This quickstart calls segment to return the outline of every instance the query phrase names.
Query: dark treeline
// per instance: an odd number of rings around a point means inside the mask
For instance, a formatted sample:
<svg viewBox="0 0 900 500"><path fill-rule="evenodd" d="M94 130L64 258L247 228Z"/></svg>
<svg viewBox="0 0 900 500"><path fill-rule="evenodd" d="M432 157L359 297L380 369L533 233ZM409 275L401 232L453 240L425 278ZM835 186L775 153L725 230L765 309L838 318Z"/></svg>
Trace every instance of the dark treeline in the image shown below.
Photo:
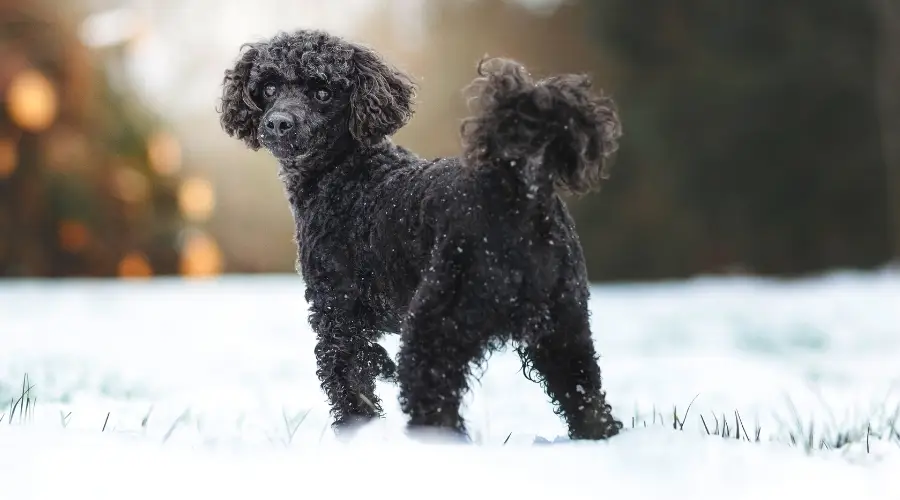
<svg viewBox="0 0 900 500"><path fill-rule="evenodd" d="M616 70L614 92L627 131L614 170L614 179L600 196L587 197L575 204L592 277L597 280L652 279L724 272L794 275L839 268L869 268L884 264L895 254L891 236L897 226L896 191L898 187L896 148L898 77L897 21L900 11L889 2L852 0L643 0L597 0L584 6L590 12L587 29Z"/></svg>

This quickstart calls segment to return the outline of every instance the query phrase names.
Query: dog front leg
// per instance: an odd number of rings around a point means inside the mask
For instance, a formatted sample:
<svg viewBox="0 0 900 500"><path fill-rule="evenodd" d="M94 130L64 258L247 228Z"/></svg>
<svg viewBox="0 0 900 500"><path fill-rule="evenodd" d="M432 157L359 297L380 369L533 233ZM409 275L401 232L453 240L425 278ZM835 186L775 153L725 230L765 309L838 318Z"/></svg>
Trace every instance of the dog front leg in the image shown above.
<svg viewBox="0 0 900 500"><path fill-rule="evenodd" d="M376 352L374 341L375 332L359 316L349 313L347 309L332 306L321 308L314 305L310 323L317 335L315 351L318 378L330 404L335 430L340 432L383 415L380 399L375 394L376 378L384 373L385 368L372 353Z"/></svg>

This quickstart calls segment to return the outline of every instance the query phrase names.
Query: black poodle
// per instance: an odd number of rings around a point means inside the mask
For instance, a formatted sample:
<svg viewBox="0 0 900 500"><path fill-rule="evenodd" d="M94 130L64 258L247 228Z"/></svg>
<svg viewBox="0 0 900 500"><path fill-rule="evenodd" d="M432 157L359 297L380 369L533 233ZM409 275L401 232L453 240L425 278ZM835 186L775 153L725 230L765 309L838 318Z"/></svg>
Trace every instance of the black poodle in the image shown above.
<svg viewBox="0 0 900 500"><path fill-rule="evenodd" d="M521 65L501 58L482 61L471 88L476 111L461 126L463 156L425 160L388 139L411 118L415 85L408 76L385 63L375 51L321 31L303 30L244 46L234 68L225 72L220 121L225 131L255 150L264 147L275 157L296 224L299 264L311 310L309 321L317 336L317 371L338 431L383 414L375 383L377 377L399 382L401 406L411 429L445 429L466 437L460 406L472 368L511 340L516 345L526 377L541 384L567 424L572 439L603 439L617 434L622 427L607 404L589 324L588 285L583 254L572 220L559 193L585 193L598 186L622 130L612 100L592 94L587 76L565 75L535 81ZM386 332L400 332L401 347L397 366L377 340Z"/></svg>

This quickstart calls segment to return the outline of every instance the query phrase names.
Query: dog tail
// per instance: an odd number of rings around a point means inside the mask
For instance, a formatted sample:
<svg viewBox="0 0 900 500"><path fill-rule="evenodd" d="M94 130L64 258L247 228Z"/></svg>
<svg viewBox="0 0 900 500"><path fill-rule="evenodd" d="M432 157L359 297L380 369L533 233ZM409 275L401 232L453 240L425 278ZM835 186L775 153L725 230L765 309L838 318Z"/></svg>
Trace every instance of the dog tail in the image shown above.
<svg viewBox="0 0 900 500"><path fill-rule="evenodd" d="M463 121L461 128L464 163L471 168L511 168L525 184L531 199L542 192L548 195L555 191L577 194L583 194L599 188L602 180L608 178L608 165L612 154L616 151L622 131L615 105L611 98L591 93L591 80L585 75L560 75L535 82L522 64L506 59L483 59L478 66L478 76L468 88L471 93L470 104L474 104L473 115Z"/></svg>

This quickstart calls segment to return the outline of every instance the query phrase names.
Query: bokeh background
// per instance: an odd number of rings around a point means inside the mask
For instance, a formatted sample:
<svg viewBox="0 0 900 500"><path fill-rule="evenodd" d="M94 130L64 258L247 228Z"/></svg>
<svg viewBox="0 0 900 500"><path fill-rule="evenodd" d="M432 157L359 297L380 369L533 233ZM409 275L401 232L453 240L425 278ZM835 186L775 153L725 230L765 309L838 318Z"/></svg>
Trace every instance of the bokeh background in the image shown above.
<svg viewBox="0 0 900 500"><path fill-rule="evenodd" d="M416 116L395 140L425 156L452 155L458 151L458 127L467 110L461 92L483 54L508 56L528 64L535 73L586 72L618 101L626 134L604 191L571 201L593 281L654 280L709 274L799 275L837 269L868 269L891 265L900 255L900 4L894 0L317 0L0 0L0 277L144 277L173 275L208 277L228 273L292 273L295 259L291 220L272 159L264 152L250 152L220 130L216 111L223 71L232 64L241 43L302 27L323 28L373 46L421 83Z"/></svg>

